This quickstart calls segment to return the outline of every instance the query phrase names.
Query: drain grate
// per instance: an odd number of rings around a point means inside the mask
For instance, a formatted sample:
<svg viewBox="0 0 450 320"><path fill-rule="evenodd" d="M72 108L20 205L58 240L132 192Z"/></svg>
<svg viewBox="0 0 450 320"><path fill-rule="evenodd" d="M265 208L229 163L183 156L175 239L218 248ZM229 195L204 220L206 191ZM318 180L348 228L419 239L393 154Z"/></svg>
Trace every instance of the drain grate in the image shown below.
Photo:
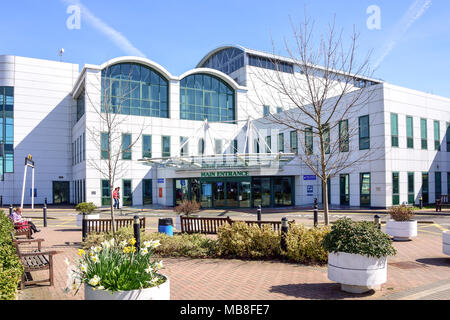
<svg viewBox="0 0 450 320"><path fill-rule="evenodd" d="M402 262L388 263L389 267L390 266L396 267L400 269L412 269L425 268L429 267L427 265L420 263L408 261L404 261L406 262Z"/></svg>

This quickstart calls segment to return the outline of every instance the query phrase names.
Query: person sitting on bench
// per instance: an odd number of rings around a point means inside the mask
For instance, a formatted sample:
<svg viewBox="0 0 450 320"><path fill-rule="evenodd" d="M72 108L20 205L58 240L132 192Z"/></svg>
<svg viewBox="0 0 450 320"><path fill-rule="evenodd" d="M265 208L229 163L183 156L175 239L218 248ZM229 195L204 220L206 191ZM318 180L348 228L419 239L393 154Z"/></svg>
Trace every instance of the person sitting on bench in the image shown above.
<svg viewBox="0 0 450 320"><path fill-rule="evenodd" d="M15 208L9 217L13 222L15 224L17 223L25 225L29 225L31 230L35 233L38 232L40 232L40 230L38 230L34 224L31 220L32 219L27 219L22 217L22 208L18 207L19 208Z"/></svg>

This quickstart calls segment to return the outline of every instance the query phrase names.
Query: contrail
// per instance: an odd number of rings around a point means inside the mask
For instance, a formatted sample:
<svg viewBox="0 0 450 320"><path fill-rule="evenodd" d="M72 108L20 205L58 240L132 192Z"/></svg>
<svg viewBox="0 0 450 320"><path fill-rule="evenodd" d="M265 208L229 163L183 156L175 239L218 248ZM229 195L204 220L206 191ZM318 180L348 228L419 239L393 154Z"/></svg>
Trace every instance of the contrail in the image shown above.
<svg viewBox="0 0 450 320"><path fill-rule="evenodd" d="M383 53L376 63L373 69L377 69L379 66L390 53L408 30L413 24L417 20L427 11L432 4L432 0L416 0L409 8L402 18L397 24L391 34L387 43L384 47Z"/></svg>
<svg viewBox="0 0 450 320"><path fill-rule="evenodd" d="M109 26L97 17L78 0L62 0L67 4L76 5L80 8L82 17L95 28L105 35L121 49L129 55L142 57L146 57L144 53L143 53L138 49L124 36L118 31Z"/></svg>

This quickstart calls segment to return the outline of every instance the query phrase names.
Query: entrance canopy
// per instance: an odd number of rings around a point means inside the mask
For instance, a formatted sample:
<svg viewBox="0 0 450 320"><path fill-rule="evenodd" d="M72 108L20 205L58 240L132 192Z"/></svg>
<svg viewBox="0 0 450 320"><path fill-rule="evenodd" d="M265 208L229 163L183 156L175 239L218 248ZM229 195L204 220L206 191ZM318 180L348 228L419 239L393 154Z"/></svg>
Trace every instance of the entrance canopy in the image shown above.
<svg viewBox="0 0 450 320"><path fill-rule="evenodd" d="M278 153L276 154L272 153L264 154L258 153L256 154L219 154L204 156L181 156L157 158L146 158L138 160L151 165L158 165L161 167L175 168L181 170L189 170L214 169L233 169L268 168L280 168L295 158L295 154Z"/></svg>

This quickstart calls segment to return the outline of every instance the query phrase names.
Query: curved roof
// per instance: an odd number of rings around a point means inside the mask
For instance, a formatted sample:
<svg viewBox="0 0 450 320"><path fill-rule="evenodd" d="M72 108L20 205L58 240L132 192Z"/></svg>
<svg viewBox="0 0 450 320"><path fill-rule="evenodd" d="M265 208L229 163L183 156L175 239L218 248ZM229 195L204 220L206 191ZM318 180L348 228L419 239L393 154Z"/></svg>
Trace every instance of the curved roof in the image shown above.
<svg viewBox="0 0 450 320"><path fill-rule="evenodd" d="M235 90L240 89L244 89L246 88L238 85L231 77L224 73L215 69L207 68L195 68L197 69L192 69L186 72L179 76L180 81L181 80L186 77L195 74L201 74L199 73L212 75L222 80Z"/></svg>
<svg viewBox="0 0 450 320"><path fill-rule="evenodd" d="M168 80L174 79L175 77L168 71L163 67L157 63L153 61L146 58L139 57L133 56L123 56L121 57L115 58L108 61L102 64L100 67L102 70L109 66L121 63L135 63L147 66L157 71Z"/></svg>
<svg viewBox="0 0 450 320"><path fill-rule="evenodd" d="M247 48L243 47L239 45L225 45L218 47L209 52L208 54L203 57L201 61L197 64L196 68L201 68L202 65L213 55L220 51L231 48L237 49L242 51L245 52L247 51Z"/></svg>

